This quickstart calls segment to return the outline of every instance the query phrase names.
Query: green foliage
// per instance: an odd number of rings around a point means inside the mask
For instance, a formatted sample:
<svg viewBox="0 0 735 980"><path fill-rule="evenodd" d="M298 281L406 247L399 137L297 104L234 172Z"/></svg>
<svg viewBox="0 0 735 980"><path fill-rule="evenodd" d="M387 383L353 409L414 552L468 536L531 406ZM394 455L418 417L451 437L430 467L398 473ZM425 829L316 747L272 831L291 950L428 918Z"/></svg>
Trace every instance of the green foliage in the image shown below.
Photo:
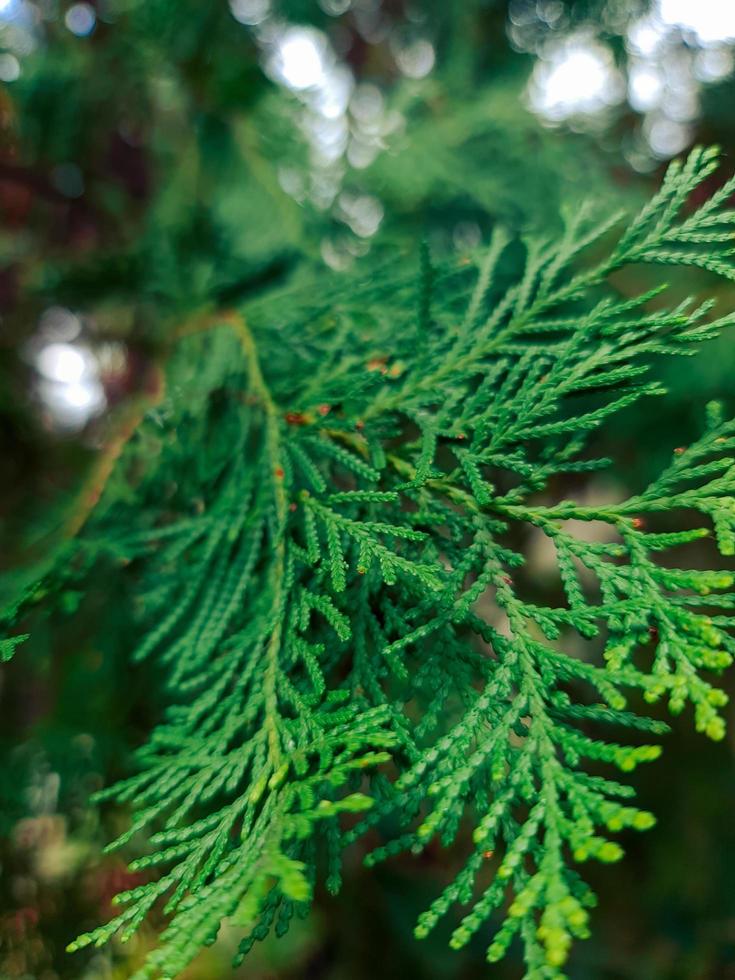
<svg viewBox="0 0 735 980"><path fill-rule="evenodd" d="M29 634L22 634L5 638L0 641L0 662L5 662L11 659L14 654L16 647L29 638Z"/></svg>
<svg viewBox="0 0 735 980"><path fill-rule="evenodd" d="M594 897L577 866L590 859L613 863L624 853L614 834L653 827L655 817L631 803L635 790L612 776L657 758L666 723L646 717L639 703L666 700L673 713L692 705L697 729L722 739L724 694L714 682L733 657L734 576L673 565L677 551L713 530L722 555L735 552L735 426L712 404L701 440L675 450L671 464L652 484L627 500L600 504L558 496L562 476L580 482L611 463L587 453L590 436L612 416L664 391L651 372L659 355L686 357L732 322L732 316L711 317L711 304L664 306L661 288L623 298L610 279L629 264L696 266L734 281L732 181L694 211L686 209L691 193L716 169L717 152L699 149L669 170L659 194L615 237L620 215L605 221L590 207L569 212L559 239L515 238L497 226L486 250L433 264L424 249L419 278L378 258L315 289L273 291L181 341L168 366L166 398L147 416L121 455L99 503L42 587L28 591L24 609L54 596L54 584L91 575L98 562L117 562L138 584L143 635L133 659L156 658L170 694L169 714L138 753L139 773L99 795L131 807L131 828L111 846L133 844L141 854L131 867L161 871L117 898L124 910L112 922L78 939L72 947L130 936L160 899L171 921L138 978L176 976L230 916L245 928L241 952L307 908L318 870L325 868L329 889L339 888L342 849L375 827L386 835L367 862L423 851L432 840L467 850L464 867L420 919L415 934L425 936L456 903L466 907L450 943L459 949L490 920L489 962L500 960L516 936L522 942L528 978L560 978L573 939L586 937ZM525 550L530 534L547 538L555 550L562 602L539 605ZM707 527L688 527L692 511L707 518ZM365 810L357 823L341 817Z"/></svg>

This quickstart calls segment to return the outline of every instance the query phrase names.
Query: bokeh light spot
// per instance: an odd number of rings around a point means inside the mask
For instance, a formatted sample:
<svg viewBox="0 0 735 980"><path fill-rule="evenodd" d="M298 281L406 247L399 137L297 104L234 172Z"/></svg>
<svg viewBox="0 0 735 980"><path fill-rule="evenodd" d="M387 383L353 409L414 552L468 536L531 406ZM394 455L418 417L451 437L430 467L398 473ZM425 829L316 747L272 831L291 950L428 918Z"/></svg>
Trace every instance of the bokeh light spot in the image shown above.
<svg viewBox="0 0 735 980"><path fill-rule="evenodd" d="M88 36L94 30L96 23L96 14L94 9L89 3L75 3L70 7L66 13L64 21L67 28L75 35L81 37Z"/></svg>

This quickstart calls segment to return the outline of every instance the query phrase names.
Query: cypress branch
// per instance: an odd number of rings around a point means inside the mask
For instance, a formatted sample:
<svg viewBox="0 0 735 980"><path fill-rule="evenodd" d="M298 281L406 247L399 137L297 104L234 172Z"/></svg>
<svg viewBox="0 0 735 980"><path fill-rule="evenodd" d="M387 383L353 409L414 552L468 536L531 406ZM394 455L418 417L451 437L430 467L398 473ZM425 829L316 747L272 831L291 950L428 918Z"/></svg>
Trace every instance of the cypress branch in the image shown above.
<svg viewBox="0 0 735 980"><path fill-rule="evenodd" d="M461 848L460 827L473 827L463 868L420 917L415 934L423 938L456 904L467 906L450 944L459 949L491 921L490 963L520 941L529 978L560 977L573 941L587 937L594 899L580 868L587 861L616 862L623 853L615 834L653 827L654 816L632 804L633 787L613 777L657 758L666 727L631 708L631 690L678 712L691 705L697 730L721 740L726 696L715 682L735 656L733 574L676 565L677 549L712 534L723 556L735 552L735 424L712 404L700 440L673 451L671 464L648 486L618 503L594 504L556 498L559 474L588 474L612 463L586 455L591 433L629 406L665 393L654 375L658 359L686 354L733 323L731 314L714 319L709 305L664 307L660 288L622 299L609 276L630 263L699 267L733 280L731 182L695 210L684 212L689 196L716 167L716 150L700 149L669 169L661 190L620 233L621 218L578 209L556 242L497 230L468 267L420 253L418 317L410 270L393 277L390 290L348 275L321 296L263 298L184 336L170 357L158 412L112 442L73 521L73 550L42 576L46 583L88 578L103 555L125 556L140 592L143 620L136 657L157 657L166 673L171 706L138 755L138 772L100 795L130 806L131 826L112 846L129 848L139 834L150 844L130 866L157 870L159 876L118 896L120 915L72 943L72 948L132 935L157 903L163 903L170 922L136 979L177 976L231 916L246 933L237 958L308 905L319 872L337 890L342 850L372 827L384 834L367 863L422 851L437 837L443 847ZM562 602L542 607L525 594L518 542L530 526L554 544ZM165 427L160 450L131 489L126 468L153 426ZM701 514L704 526L680 531L657 527L657 514ZM14 623L38 598L31 587L5 618ZM604 540L588 541L576 522L604 524ZM1 643L4 659L24 637L12 634ZM177 488L162 508L162 485ZM361 814L347 831L342 815Z"/></svg>

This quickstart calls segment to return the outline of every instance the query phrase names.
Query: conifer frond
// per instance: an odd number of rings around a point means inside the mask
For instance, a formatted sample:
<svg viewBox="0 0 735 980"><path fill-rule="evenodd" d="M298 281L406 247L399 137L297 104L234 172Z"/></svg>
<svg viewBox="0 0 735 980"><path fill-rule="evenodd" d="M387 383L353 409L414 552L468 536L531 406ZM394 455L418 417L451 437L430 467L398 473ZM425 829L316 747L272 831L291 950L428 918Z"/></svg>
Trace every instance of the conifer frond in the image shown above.
<svg viewBox="0 0 735 980"><path fill-rule="evenodd" d="M572 941L586 936L594 898L578 867L589 858L610 863L623 855L616 833L651 828L655 818L630 802L635 791L617 776L657 757L665 725L637 712L636 691L650 702L665 698L674 714L691 703L697 728L716 740L724 735L717 675L733 661L734 578L727 572L675 567L676 549L713 531L722 555L735 552L735 426L711 405L703 438L674 454L669 468L632 498L603 505L558 498L559 475L592 473L611 464L586 454L591 433L638 401L665 393L653 374L658 356L686 355L733 322L732 314L713 319L710 304L665 307L659 287L631 298L616 294L609 277L627 264L693 265L733 280L731 181L696 210L686 211L689 194L715 169L716 151L699 149L669 170L660 192L627 227L579 208L556 242L495 231L487 248L468 263L434 262L422 251L419 285L405 272L298 293L266 295L203 336L190 337L170 365L168 395L132 440L76 546L88 570L102 555L124 560L139 581L145 630L134 658L157 657L165 667L172 707L139 754L139 772L103 795L130 805L133 823L114 847L148 837L148 848L132 867L161 869L159 876L121 896L122 914L75 945L131 935L154 904L163 901L171 922L138 978L176 976L230 916L248 931L240 953L307 906L317 869L326 863L329 887L338 887L340 850L372 827L402 826L367 857L369 863L425 848L434 837L450 847L467 821L474 829L463 869L422 916L415 932L422 937L456 904L467 907L451 943L460 948L480 929L488 929L488 960L499 960L516 937L523 943L528 978L559 978ZM539 606L522 546L530 529L554 545L563 604ZM708 526L674 532L657 524L657 514L698 511ZM142 474L129 463L144 456L148 439L158 447ZM348 832L339 821L342 812L367 812ZM596 541L578 533L581 523L605 528ZM375 769L391 758L398 774L392 782Z"/></svg>

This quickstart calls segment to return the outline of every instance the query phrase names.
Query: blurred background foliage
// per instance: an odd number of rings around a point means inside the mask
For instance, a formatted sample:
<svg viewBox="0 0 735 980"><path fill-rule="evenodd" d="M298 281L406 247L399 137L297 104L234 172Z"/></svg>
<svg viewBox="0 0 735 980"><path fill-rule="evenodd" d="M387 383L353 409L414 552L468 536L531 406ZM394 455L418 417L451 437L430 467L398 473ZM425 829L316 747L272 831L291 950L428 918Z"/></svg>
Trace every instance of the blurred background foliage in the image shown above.
<svg viewBox="0 0 735 980"><path fill-rule="evenodd" d="M416 253L422 238L437 252L476 246L496 222L555 233L561 210L591 196L607 208L634 206L654 187L667 160L695 142L721 143L730 173L735 166L735 4L730 0L462 0L95 0L0 0L0 509L0 600L10 598L8 570L39 559L63 535L76 494L98 453L149 397L173 331L198 313L343 272L358 262ZM87 808L88 793L126 771L130 752L161 711L154 670L125 661L134 634L132 601L120 576L100 576L92 593L63 595L68 616L33 623L33 637L0 677L0 978L126 978L155 938L154 924L124 948L67 956L65 942L110 914L110 897L133 879L120 859L100 853L126 815ZM602 896L592 939L575 952L569 975L580 980L727 980L735 976L735 740L707 743L677 719L663 760L639 776L641 805L659 814L659 827L644 840L629 840L627 862L600 870L593 884ZM255 950L236 976L258 978L511 978L521 975L518 962L487 968L482 943L453 954L442 933L420 944L411 937L414 919L450 872L447 855L437 851L366 874L356 851L340 898L319 897L313 916ZM664 368L673 395L621 419L600 438L621 462L614 479L633 490L697 429L705 401L718 396L732 403L733 341L727 335L696 358ZM229 959L236 940L227 933L185 974L191 980L230 976ZM725 309L735 308L735 291L694 272L672 284L674 294L714 295ZM530 570L544 586L544 556L529 543ZM635 270L617 284L624 293L641 287Z"/></svg>

